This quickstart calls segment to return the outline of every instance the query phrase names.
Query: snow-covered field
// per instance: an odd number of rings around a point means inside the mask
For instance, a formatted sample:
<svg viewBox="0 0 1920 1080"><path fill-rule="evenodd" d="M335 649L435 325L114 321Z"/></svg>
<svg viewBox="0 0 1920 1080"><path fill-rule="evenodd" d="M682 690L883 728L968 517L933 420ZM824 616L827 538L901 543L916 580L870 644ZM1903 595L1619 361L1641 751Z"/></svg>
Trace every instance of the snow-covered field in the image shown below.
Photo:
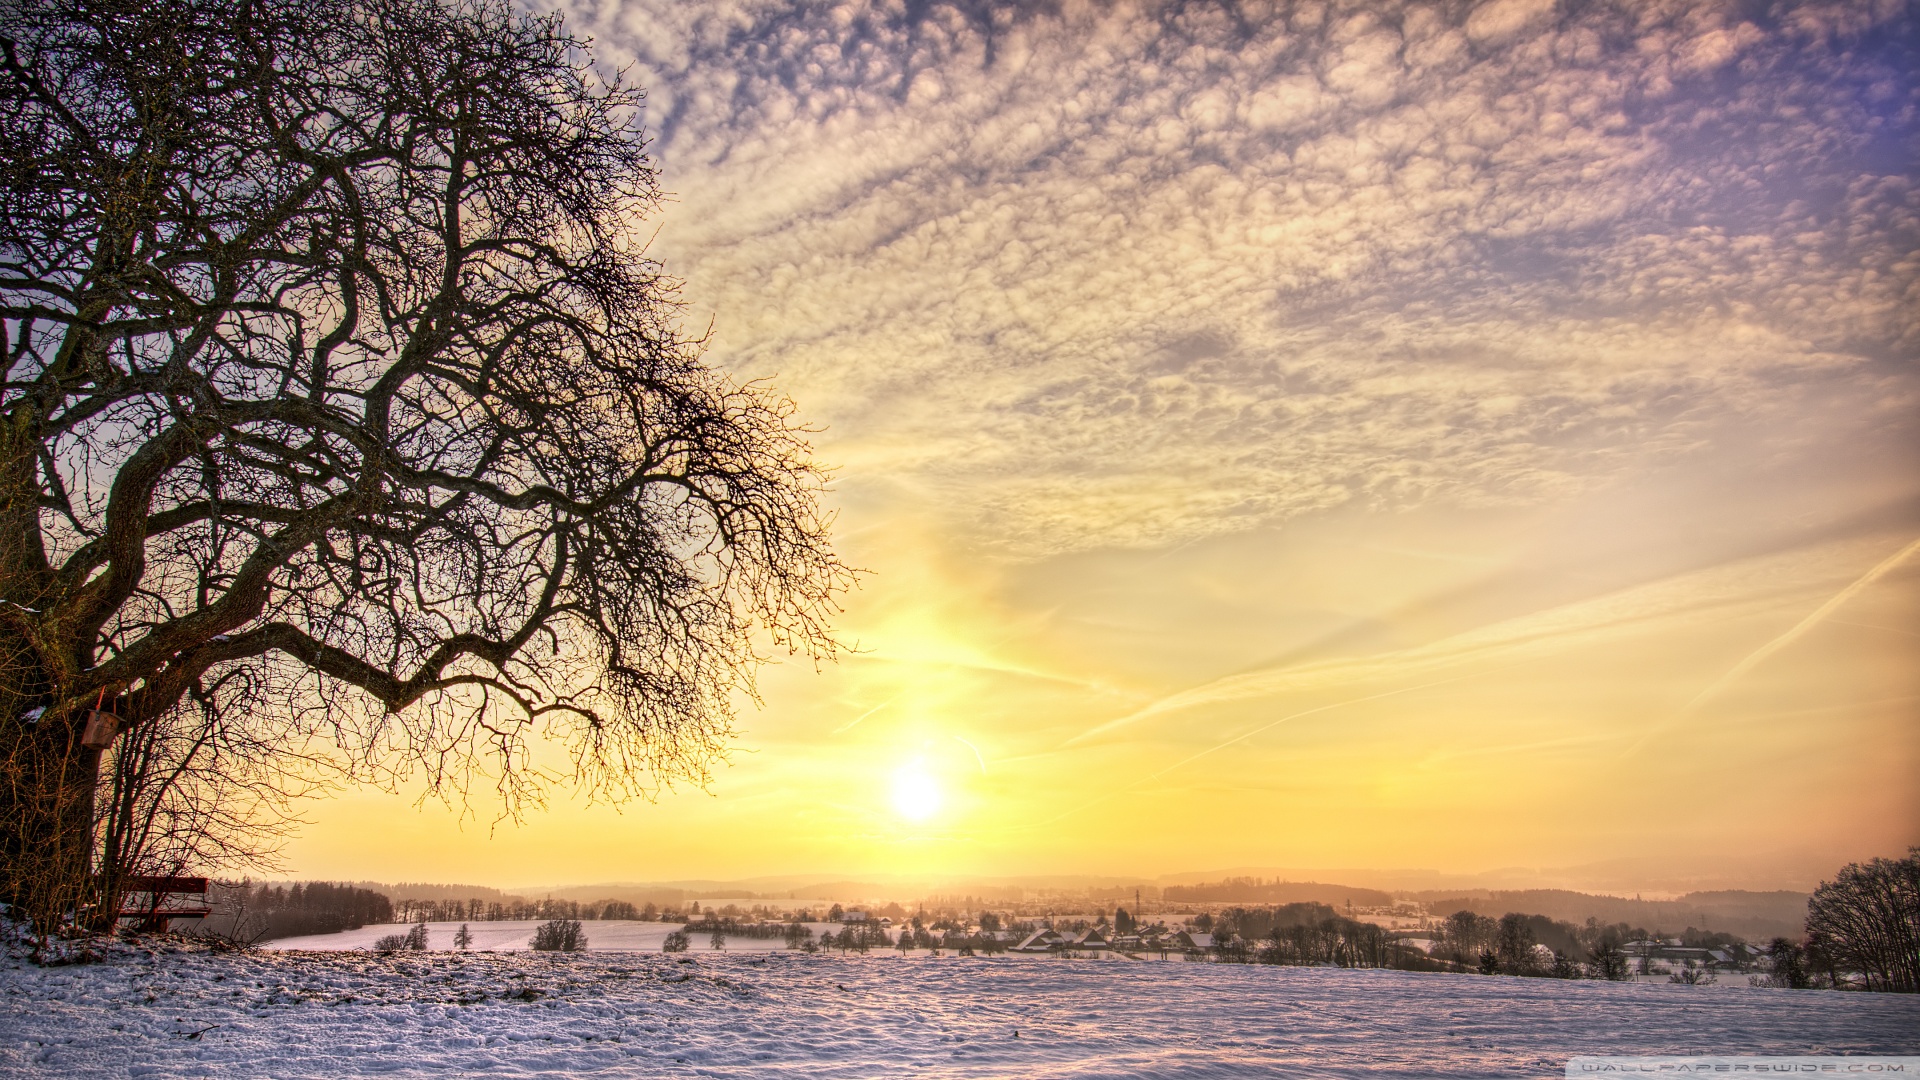
<svg viewBox="0 0 1920 1080"><path fill-rule="evenodd" d="M614 920L582 922L590 950L661 952L666 935L683 927L677 923ZM282 939L263 943L263 948L274 950L347 950L371 948L382 936L407 933L414 924L402 923L369 926L339 933ZM501 951L528 950L535 930L544 920L466 922L473 937L471 949ZM451 950L460 922L435 922L423 924L428 928L428 947L433 950ZM786 951L783 939L763 939L734 936L727 939L725 951ZM690 934L693 949L704 953L710 950L707 934ZM817 939L822 930L839 931L842 924L813 923L808 925L811 934Z"/></svg>
<svg viewBox="0 0 1920 1080"><path fill-rule="evenodd" d="M1911 1053L1920 1047L1920 997L1570 982L1535 979L1124 961L806 956L782 951L673 957L641 952L405 954L270 952L216 954L118 947L105 963L40 969L12 957L0 969L0 1077L280 1078L357 1076L746 1077L1134 1077L1561 1076L1567 1057L1589 1053Z"/></svg>

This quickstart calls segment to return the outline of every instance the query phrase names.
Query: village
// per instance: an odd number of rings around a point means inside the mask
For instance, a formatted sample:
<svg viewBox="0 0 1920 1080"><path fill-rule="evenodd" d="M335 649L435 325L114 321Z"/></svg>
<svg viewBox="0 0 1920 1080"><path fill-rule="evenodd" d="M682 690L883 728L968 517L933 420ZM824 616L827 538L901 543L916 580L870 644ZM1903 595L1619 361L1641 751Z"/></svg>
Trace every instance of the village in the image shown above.
<svg viewBox="0 0 1920 1080"><path fill-rule="evenodd" d="M1613 980L1710 984L1729 976L1764 981L1771 970L1768 952L1727 934L1654 935L1626 927L1557 925L1570 938L1588 937L1592 944L1558 949L1527 934L1502 943L1496 919L1479 928L1487 940L1461 940L1458 917L1441 919L1405 901L1391 906L1351 908L1341 915L1323 904L1293 904L1276 908L1168 913L1148 923L1120 907L1109 913L1048 914L1024 919L985 910L970 920L953 913L884 913L834 905L823 924L810 921L810 911L789 912L785 921L732 905L695 913L683 928L684 935L705 935L709 949L724 949L732 938L779 939L790 949L847 953L892 950L903 956L1038 956L1065 959L1245 963L1599 977ZM1509 916L1509 926L1555 925L1545 918Z"/></svg>

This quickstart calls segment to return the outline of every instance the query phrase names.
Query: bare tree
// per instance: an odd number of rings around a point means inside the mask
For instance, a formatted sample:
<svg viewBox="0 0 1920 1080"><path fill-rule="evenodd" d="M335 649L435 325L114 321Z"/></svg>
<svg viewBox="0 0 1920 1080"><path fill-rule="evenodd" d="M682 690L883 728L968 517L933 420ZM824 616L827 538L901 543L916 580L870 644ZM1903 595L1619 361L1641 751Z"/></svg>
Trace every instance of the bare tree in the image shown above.
<svg viewBox="0 0 1920 1080"><path fill-rule="evenodd" d="M805 434L783 398L714 373L676 328L673 285L645 255L634 228L660 199L638 124L639 92L595 75L583 46L554 20L514 16L502 0L16 0L0 9L0 314L8 337L0 439L0 896L45 920L79 906L88 887L103 732L148 730L187 701L215 700L236 671L276 692L235 701L262 754L321 746L372 776L418 768L432 791L457 792L483 774L515 808L555 780L528 757L541 738L564 746L576 782L612 799L705 771L731 735L730 698L770 647L831 655L827 618L850 575L831 553Z"/></svg>
<svg viewBox="0 0 1920 1080"><path fill-rule="evenodd" d="M1499 924L1494 920L1467 910L1461 910L1448 917L1441 926L1446 953L1457 963L1468 965L1475 963L1482 949L1494 943L1499 930Z"/></svg>
<svg viewBox="0 0 1920 1080"><path fill-rule="evenodd" d="M530 947L537 951L583 951L587 946L587 937L580 922L572 919L553 919L536 928L535 936L530 940Z"/></svg>
<svg viewBox="0 0 1920 1080"><path fill-rule="evenodd" d="M1912 848L1906 858L1898 860L1882 858L1846 865L1831 882L1823 882L1809 899L1806 928L1808 951L1826 955L1834 966L1860 973L1868 990L1920 993L1920 848Z"/></svg>
<svg viewBox="0 0 1920 1080"><path fill-rule="evenodd" d="M1498 958L1500 971L1509 974L1530 974L1539 966L1535 955L1536 935L1530 920L1525 914L1508 913L1499 920L1492 941L1494 951Z"/></svg>

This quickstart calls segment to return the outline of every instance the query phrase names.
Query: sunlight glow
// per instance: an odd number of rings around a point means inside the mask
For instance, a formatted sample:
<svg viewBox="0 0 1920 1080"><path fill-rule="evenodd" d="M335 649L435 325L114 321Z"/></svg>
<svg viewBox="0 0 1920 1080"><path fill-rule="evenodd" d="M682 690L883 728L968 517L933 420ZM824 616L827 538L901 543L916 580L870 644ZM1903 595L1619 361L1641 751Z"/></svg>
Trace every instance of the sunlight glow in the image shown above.
<svg viewBox="0 0 1920 1080"><path fill-rule="evenodd" d="M893 807L900 816L912 822L919 823L927 821L940 810L943 800L939 785L926 771L922 762L917 760L897 770L892 779L891 798Z"/></svg>

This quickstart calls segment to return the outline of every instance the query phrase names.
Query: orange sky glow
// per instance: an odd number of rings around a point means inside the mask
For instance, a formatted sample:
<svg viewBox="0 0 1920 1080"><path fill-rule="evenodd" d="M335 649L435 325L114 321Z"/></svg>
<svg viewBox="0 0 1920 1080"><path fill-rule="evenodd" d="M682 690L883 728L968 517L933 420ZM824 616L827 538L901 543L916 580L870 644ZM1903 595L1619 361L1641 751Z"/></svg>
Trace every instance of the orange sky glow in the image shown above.
<svg viewBox="0 0 1920 1080"><path fill-rule="evenodd" d="M650 90L648 122L669 191L652 249L683 282L689 327L713 326L712 363L779 387L818 428L843 557L868 571L839 625L853 652L835 664L771 664L712 783L611 809L569 797L495 828L493 804L415 806L415 792L344 791L315 805L287 856L289 876L521 886L813 874L948 880L1062 874L1141 876L1244 867L1536 872L1542 882L1596 888L1807 887L1842 864L1920 842L1920 189L1913 171L1916 80L1871 43L1915 36L1851 3L1760 24L1744 5L1358 4L608 3L574 5L569 22Z"/></svg>

